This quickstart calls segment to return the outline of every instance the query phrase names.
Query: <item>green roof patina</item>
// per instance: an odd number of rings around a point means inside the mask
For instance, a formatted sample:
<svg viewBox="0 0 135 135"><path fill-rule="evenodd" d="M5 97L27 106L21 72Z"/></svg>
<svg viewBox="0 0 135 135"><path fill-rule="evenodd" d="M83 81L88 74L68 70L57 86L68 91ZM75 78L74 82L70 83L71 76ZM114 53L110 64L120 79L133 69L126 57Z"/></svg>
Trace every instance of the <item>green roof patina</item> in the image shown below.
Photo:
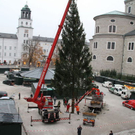
<svg viewBox="0 0 135 135"><path fill-rule="evenodd" d="M31 11L27 4L22 8L22 10L27 11Z"/></svg>
<svg viewBox="0 0 135 135"><path fill-rule="evenodd" d="M99 15L95 17L94 18L94 19L100 16L104 16L111 15L109 16L114 15L127 16L130 17L135 17L135 15L130 14L123 12L115 10L116 11L112 11L104 14Z"/></svg>

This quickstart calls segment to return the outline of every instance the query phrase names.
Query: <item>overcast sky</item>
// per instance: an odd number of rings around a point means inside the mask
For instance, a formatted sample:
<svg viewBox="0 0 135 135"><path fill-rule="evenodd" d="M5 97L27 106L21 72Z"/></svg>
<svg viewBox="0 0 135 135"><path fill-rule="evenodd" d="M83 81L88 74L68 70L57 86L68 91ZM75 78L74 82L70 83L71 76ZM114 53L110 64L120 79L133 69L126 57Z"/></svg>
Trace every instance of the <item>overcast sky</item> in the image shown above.
<svg viewBox="0 0 135 135"><path fill-rule="evenodd" d="M34 27L33 33L34 37L39 35L45 37L49 37L54 38L56 33L62 17L66 6L68 1L69 0L0 0L0 32L3 33L7 33L16 34L17 30L18 22L18 18L20 17L21 13L21 9L25 6L26 2L31 10L31 16L33 20L33 29ZM95 23L93 19L95 16L116 10L124 12L125 10L124 0L76 0L80 17L80 19L83 24L84 29L86 34L86 39L88 42L90 38L91 39L94 34L94 29Z"/></svg>

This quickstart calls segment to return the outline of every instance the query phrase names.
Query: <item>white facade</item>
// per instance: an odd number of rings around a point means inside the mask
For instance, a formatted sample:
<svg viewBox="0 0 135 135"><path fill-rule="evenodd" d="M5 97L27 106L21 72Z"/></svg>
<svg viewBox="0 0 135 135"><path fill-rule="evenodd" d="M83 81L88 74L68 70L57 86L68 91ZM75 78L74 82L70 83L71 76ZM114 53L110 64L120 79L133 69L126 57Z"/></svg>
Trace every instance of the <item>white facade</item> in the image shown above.
<svg viewBox="0 0 135 135"><path fill-rule="evenodd" d="M12 64L16 61L21 63L22 61L22 56L25 51L23 47L23 45L28 43L29 40L33 40L33 41L37 39L37 37L40 44L43 49L44 54L45 54L47 57L49 53L54 39L52 38L43 37L33 36L33 31L32 22L33 22L31 18L31 11L27 4L21 10L21 16L18 20L17 34L1 33L0 31L0 63L4 63L5 60L7 63L8 64ZM60 44L60 40L58 40L58 45Z"/></svg>
<svg viewBox="0 0 135 135"><path fill-rule="evenodd" d="M115 69L118 73L133 75L135 75L135 25L135 0L125 0L125 12L115 11L114 11L94 17L95 23L95 33L92 40L91 38L90 41L90 50L92 53L93 57L92 62L93 72L99 73L102 70L111 70Z"/></svg>

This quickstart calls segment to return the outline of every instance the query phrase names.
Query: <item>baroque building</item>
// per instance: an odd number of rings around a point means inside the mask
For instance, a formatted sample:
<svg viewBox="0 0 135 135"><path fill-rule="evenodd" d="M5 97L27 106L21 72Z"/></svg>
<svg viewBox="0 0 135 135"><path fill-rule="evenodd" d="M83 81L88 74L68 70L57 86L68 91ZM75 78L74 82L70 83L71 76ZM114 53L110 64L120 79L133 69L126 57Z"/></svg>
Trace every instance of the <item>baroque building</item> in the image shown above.
<svg viewBox="0 0 135 135"><path fill-rule="evenodd" d="M28 50L25 50L23 46L27 44L30 40L35 41L38 39L38 41L40 45L43 49L44 55L48 56L49 53L54 39L52 38L43 37L37 36L33 36L33 29L32 24L33 20L31 18L31 11L27 4L21 9L21 15L18 21L17 33L15 34L5 33L1 33L0 31L0 63L2 63L6 62L8 64L13 64L15 62L20 63L18 64L25 65L26 63L26 62L22 60L23 54ZM61 44L60 43L60 40L59 39L57 45ZM55 50L56 52L56 49Z"/></svg>
<svg viewBox="0 0 135 135"><path fill-rule="evenodd" d="M95 32L92 39L90 39L90 50L92 53L92 62L93 72L97 74L99 74L101 70L114 70L114 69L119 73L121 73L127 75L135 75L135 0L126 0L124 1L125 5L125 12L117 11L113 11L103 14L94 17L95 25Z"/></svg>

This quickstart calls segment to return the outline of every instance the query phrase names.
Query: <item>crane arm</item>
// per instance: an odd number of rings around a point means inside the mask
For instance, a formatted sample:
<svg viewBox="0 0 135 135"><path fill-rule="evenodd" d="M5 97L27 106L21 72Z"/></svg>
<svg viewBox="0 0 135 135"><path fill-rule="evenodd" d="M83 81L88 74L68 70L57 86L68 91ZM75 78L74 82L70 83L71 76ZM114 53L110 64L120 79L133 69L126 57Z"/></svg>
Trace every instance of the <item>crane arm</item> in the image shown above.
<svg viewBox="0 0 135 135"><path fill-rule="evenodd" d="M38 97L40 90L42 86L43 83L44 85L44 79L46 75L50 62L54 51L56 45L60 34L65 20L67 13L71 4L71 1L73 0L69 0L64 13L60 24L58 29L53 43L49 54L48 56L42 72L41 75L40 79L38 83L36 91L33 98L28 98L30 99L26 98L28 99L24 98L29 102L36 102L34 103L38 102L36 101Z"/></svg>

